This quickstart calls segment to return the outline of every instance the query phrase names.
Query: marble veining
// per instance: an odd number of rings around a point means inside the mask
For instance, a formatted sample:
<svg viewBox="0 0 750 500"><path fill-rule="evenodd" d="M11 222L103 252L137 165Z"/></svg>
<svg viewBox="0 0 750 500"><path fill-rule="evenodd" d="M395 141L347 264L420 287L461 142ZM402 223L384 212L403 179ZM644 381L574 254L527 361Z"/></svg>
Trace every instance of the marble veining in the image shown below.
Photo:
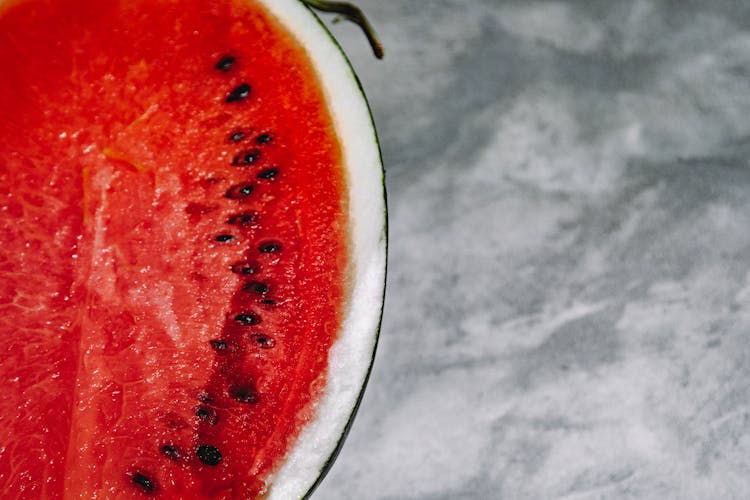
<svg viewBox="0 0 750 500"><path fill-rule="evenodd" d="M734 1L482 0L359 0L385 41L386 60L375 63L356 29L339 23L332 27L352 59L371 101L383 148L390 208L390 269L381 345L368 391L343 452L315 497L323 499L750 499L750 117L750 3Z"/></svg>

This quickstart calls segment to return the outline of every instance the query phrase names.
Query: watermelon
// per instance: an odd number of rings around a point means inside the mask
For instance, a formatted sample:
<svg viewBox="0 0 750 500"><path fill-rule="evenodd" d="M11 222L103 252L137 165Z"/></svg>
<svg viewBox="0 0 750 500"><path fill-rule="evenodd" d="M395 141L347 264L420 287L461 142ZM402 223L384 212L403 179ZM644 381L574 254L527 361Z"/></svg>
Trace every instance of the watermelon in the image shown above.
<svg viewBox="0 0 750 500"><path fill-rule="evenodd" d="M299 0L113 0L0 0L0 188L0 373L5 389L0 405L0 488L3 498L297 498L310 494L341 446L362 394L374 355L384 290L386 229L382 170L374 127L358 82L342 53L313 13Z"/></svg>

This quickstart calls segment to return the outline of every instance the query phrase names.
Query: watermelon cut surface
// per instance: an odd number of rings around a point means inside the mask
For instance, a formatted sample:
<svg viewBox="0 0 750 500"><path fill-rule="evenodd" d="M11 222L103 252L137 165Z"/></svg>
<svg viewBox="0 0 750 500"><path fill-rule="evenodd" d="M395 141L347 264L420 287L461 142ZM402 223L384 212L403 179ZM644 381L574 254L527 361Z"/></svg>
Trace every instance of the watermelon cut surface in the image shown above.
<svg viewBox="0 0 750 500"><path fill-rule="evenodd" d="M240 1L136 0L92 3L81 0L0 1L0 151L0 349L0 372L5 388L0 405L0 488L3 498L254 498L298 498L311 491L340 446L364 387L374 351L382 303L385 262L385 228L382 173L374 131L364 99L347 62L315 17L297 0Z"/></svg>

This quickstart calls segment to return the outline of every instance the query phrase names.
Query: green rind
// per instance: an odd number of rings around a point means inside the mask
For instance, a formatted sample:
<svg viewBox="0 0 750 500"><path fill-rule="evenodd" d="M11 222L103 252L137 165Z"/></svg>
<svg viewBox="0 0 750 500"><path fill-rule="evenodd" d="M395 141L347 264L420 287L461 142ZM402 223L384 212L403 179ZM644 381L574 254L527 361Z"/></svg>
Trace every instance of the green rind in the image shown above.
<svg viewBox="0 0 750 500"><path fill-rule="evenodd" d="M335 447L321 468L315 481L309 488L302 498L305 500L309 499L317 488L321 484L332 467L341 450L350 431L359 408L364 396L374 364L382 324L387 281L388 259L388 222L387 195L385 175L385 170L382 159L382 151L371 107L364 91L363 86L343 48L325 24L309 5L302 0L298 0L310 13L316 20L339 51L348 66L350 74L358 89L367 109L374 133L374 140L378 150L381 169L381 178L384 207L383 219L384 223L382 238L385 249L385 268L382 299L381 300L379 320L376 329L373 333L374 341L370 364L368 368L359 394L340 437Z"/></svg>

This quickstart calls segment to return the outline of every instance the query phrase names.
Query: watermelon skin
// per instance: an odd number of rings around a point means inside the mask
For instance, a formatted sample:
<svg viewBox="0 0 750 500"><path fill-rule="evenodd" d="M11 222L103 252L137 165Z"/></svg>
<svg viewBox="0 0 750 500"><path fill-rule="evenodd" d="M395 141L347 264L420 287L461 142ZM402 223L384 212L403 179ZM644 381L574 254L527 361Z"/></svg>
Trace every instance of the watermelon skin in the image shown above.
<svg viewBox="0 0 750 500"><path fill-rule="evenodd" d="M157 495L168 497L261 495L308 423L316 421L316 403L327 390L329 353L358 302L347 297L358 286L349 244L352 233L345 157L319 87L302 47L269 15L252 3L136 3L88 6L27 1L2 6L0 63L20 69L0 84L0 131L8 140L0 152L0 184L8 201L2 208L2 297L5 358L0 372L13 387L1 410L4 448L0 450L0 488L19 498ZM369 368L375 340L370 340L357 363L360 388ZM227 100L247 79L252 81L251 99ZM214 67L229 54L236 60L228 72ZM347 423L361 393L358 388L342 419ZM202 453L207 446L222 451L219 463ZM245 39L275 50L245 50ZM254 342L261 335L273 340L272 349ZM252 183L253 191L245 198L243 183ZM339 425L335 449L346 429ZM260 324L248 324L247 317L261 317ZM279 241L282 251L264 251ZM247 160L255 149L262 160ZM236 220L254 219L238 228ZM268 133L271 143L258 140Z"/></svg>

